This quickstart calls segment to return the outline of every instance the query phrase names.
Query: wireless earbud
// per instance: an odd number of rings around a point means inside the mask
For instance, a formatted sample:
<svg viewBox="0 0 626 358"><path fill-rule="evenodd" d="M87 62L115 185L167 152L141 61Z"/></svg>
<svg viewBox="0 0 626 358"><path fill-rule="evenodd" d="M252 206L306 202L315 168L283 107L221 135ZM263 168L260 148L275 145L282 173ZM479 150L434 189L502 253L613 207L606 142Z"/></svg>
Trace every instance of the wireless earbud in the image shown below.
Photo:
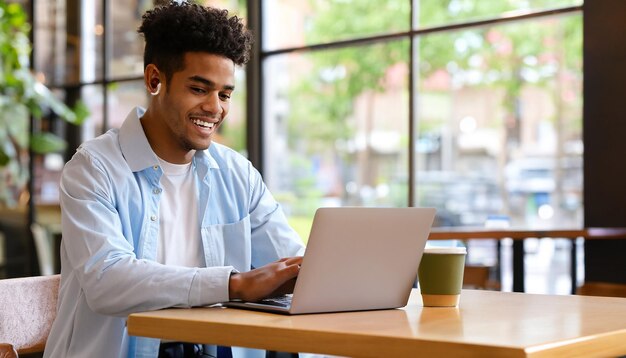
<svg viewBox="0 0 626 358"><path fill-rule="evenodd" d="M149 93L153 96L157 96L160 92L161 87L161 83L159 82L156 86L156 90L154 91L152 91Z"/></svg>

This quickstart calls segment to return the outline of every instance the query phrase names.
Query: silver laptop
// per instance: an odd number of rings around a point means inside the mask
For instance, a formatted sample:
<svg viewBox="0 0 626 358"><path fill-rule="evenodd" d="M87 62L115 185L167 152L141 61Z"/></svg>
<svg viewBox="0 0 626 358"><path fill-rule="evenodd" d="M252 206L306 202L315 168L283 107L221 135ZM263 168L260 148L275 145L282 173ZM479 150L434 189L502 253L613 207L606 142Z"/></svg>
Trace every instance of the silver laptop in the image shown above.
<svg viewBox="0 0 626 358"><path fill-rule="evenodd" d="M435 208L380 208L340 207L340 208L319 208L315 215L310 235L293 294L254 302L235 301L225 302L223 306L260 310L288 314L295 314L387 309L402 307L406 305L417 275L417 271L435 214Z"/></svg>

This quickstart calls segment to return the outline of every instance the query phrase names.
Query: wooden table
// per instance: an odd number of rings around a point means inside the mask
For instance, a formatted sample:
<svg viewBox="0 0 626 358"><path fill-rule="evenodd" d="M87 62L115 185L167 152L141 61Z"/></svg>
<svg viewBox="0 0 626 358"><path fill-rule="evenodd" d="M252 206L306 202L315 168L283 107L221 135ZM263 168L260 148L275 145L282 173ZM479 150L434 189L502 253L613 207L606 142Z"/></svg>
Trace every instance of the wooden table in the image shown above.
<svg viewBox="0 0 626 358"><path fill-rule="evenodd" d="M572 357L617 356L626 354L626 298L543 295L471 290L463 290L459 308L422 308L418 290L413 290L409 304L405 308L392 310L287 316L221 307L182 309L170 309L129 315L127 327L129 334L134 335L199 343L247 347L290 352L304 352L363 357L407 357L424 356L447 357L491 357L495 356L518 357Z"/></svg>
<svg viewBox="0 0 626 358"><path fill-rule="evenodd" d="M524 292L524 251L523 240L530 238L559 238L568 239L572 241L570 257L570 273L572 280L571 294L575 293L577 286L577 273L576 266L577 260L576 239L581 238L586 240L611 239L626 239L626 228L600 228L552 229L538 230L519 228L493 229L485 228L463 227L438 227L432 229L429 240L444 240L493 239L498 240L498 255L497 259L499 265L500 259L499 240L508 238L513 240L513 292Z"/></svg>

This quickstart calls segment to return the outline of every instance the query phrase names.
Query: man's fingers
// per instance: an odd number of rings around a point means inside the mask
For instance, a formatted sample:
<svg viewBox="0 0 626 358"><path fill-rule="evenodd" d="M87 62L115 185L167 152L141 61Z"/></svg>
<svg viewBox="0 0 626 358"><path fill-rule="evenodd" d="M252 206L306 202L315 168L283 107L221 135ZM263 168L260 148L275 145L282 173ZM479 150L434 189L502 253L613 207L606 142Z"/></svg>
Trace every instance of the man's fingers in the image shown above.
<svg viewBox="0 0 626 358"><path fill-rule="evenodd" d="M296 281L296 278L291 278L293 279L288 280L281 285L274 291L269 295L271 296L277 296L292 293L294 289Z"/></svg>
<svg viewBox="0 0 626 358"><path fill-rule="evenodd" d="M287 266L285 269L289 274L290 277L296 277L299 273L300 269L300 265L294 263L294 264Z"/></svg>
<svg viewBox="0 0 626 358"><path fill-rule="evenodd" d="M290 257L285 259L284 263L288 265L293 265L298 264L296 265L301 265L303 257L301 256L297 256L295 257Z"/></svg>
<svg viewBox="0 0 626 358"><path fill-rule="evenodd" d="M270 294L284 293L288 293L292 292L295 281L299 273L302 256L297 257L291 257L283 258L267 265L260 267L248 272L237 274L238 277L231 278L231 280L237 279L242 282L233 282L233 288L238 284L240 288L239 292L231 292L231 298L240 298L250 301L255 301L266 297Z"/></svg>

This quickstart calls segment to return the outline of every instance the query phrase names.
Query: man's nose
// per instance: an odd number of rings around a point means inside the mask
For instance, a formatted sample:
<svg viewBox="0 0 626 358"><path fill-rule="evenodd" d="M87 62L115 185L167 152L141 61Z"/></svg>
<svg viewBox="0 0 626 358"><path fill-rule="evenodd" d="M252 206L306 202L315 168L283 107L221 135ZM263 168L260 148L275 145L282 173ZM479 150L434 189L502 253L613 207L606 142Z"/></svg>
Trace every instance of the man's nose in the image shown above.
<svg viewBox="0 0 626 358"><path fill-rule="evenodd" d="M203 111L210 113L214 115L220 115L223 110L223 109L220 104L220 100L219 95L218 93L214 93L208 96L207 96L201 107Z"/></svg>

